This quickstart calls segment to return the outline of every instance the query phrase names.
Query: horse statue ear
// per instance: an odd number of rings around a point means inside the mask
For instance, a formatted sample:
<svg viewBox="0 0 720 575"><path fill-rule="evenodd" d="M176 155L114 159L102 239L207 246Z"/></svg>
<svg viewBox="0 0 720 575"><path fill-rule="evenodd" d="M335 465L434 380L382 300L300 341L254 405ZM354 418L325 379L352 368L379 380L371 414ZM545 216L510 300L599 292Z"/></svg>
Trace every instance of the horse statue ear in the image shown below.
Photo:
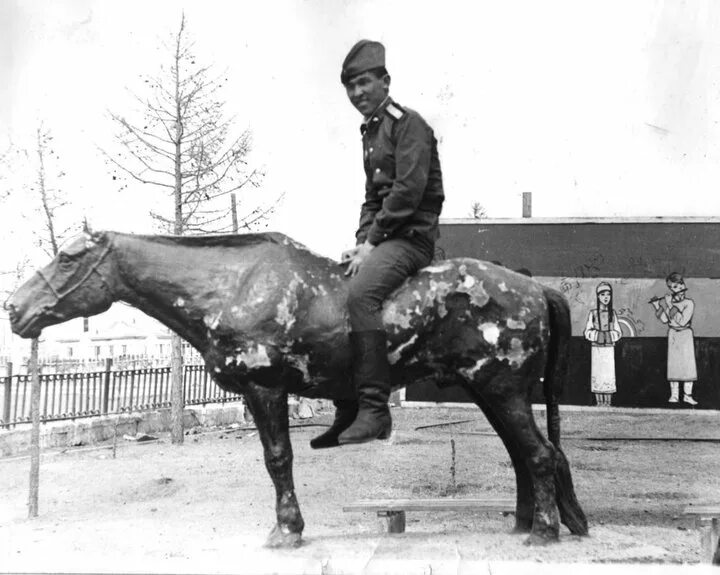
<svg viewBox="0 0 720 575"><path fill-rule="evenodd" d="M86 239L94 243L99 243L103 242L106 238L105 232L101 231L96 232L91 229L88 223L87 218L83 218L83 232L86 237Z"/></svg>

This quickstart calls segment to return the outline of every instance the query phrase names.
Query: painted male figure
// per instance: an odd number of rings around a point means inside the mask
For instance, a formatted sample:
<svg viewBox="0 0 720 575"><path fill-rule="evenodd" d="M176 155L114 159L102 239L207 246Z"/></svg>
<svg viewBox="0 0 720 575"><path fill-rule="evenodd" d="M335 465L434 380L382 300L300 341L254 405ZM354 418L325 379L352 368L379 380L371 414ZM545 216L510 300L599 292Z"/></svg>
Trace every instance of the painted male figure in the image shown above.
<svg viewBox="0 0 720 575"><path fill-rule="evenodd" d="M663 298L654 298L650 300L655 310L655 315L660 321L668 326L668 344L667 377L671 390L671 394L668 403L679 403L680 382L683 382L683 402L693 406L697 405L697 401L692 397L693 387L697 377L692 320L695 309L694 301L686 296L687 289L684 279L680 273L674 271L666 279L666 284L670 292Z"/></svg>
<svg viewBox="0 0 720 575"><path fill-rule="evenodd" d="M390 77L385 67L385 48L380 42L360 40L349 52L342 65L341 79L351 103L365 117L361 127L366 184L355 248L344 253L342 258L349 281L348 309L351 329L350 341L353 357L353 378L358 401L336 401L335 421L329 430L310 442L313 449L389 438L392 426L388 401L391 389L386 337L382 320L382 303L407 278L431 263L438 234L438 220L444 197L437 143L433 131L419 114L394 102L389 95Z"/></svg>

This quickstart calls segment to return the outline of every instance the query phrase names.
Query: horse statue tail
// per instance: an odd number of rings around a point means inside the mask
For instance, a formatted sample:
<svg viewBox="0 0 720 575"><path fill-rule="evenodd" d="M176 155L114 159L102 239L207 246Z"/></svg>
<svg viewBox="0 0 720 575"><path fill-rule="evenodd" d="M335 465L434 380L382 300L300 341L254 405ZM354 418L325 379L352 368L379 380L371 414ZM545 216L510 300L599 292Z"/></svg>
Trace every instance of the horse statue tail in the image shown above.
<svg viewBox="0 0 720 575"><path fill-rule="evenodd" d="M560 432L559 399L567 378L568 368L569 345L571 334L570 310L566 299L561 293L550 288L544 288L545 295L548 306L550 339L543 387L547 409L547 424L548 436L553 446L560 447Z"/></svg>
<svg viewBox="0 0 720 575"><path fill-rule="evenodd" d="M560 446L560 432L559 399L568 375L569 344L571 336L571 322L568 302L560 292L549 288L544 288L545 295L549 310L550 338L543 388L547 407L547 424L548 436L556 451L555 487L556 501L562 522L576 535L588 535L587 519L576 497L568 461Z"/></svg>

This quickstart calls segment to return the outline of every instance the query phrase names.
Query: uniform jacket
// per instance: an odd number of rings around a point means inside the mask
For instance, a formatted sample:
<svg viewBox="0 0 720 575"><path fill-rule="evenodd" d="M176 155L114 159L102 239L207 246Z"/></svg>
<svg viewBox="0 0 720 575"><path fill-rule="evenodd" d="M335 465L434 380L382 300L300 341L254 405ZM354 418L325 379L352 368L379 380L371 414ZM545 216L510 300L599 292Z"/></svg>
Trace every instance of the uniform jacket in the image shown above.
<svg viewBox="0 0 720 575"><path fill-rule="evenodd" d="M363 243L366 239L375 246L389 238L421 236L434 242L438 235L438 221L444 198L441 171L436 140L432 129L417 112L400 106L388 98L365 124L361 126L366 181L364 202L362 206L359 227L356 233L357 243Z"/></svg>

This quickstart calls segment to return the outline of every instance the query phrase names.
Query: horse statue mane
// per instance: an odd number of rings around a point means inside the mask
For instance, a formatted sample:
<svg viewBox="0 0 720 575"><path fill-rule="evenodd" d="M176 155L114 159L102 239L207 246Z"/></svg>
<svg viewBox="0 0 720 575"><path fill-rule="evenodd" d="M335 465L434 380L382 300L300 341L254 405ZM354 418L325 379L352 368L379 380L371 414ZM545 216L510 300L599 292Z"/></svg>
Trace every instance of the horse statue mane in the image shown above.
<svg viewBox="0 0 720 575"><path fill-rule="evenodd" d="M234 234L210 234L198 236L154 235L134 234L136 238L160 244L188 247L199 247L204 248L221 247L232 248L237 247L241 248L264 243L283 245L291 242L300 247L305 247L279 232L260 232L258 233Z"/></svg>

